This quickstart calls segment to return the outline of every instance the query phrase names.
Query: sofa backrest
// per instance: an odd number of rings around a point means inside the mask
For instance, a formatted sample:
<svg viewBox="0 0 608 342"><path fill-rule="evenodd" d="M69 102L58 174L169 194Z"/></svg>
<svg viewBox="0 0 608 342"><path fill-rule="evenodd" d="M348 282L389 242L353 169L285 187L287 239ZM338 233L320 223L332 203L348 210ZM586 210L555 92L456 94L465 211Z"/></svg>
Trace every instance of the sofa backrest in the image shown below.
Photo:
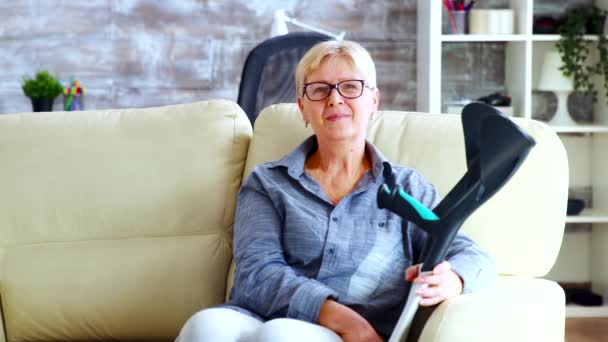
<svg viewBox="0 0 608 342"><path fill-rule="evenodd" d="M517 124L536 139L537 145L533 148L525 162L509 182L492 198L481 207L464 223L463 228L470 236L495 256L499 273L516 275L539 276L545 275L553 265L560 247L565 223L568 180L568 165L564 147L552 128L535 120L514 119ZM393 162L414 168L439 188L440 194L445 195L466 172L466 160L460 115L415 113L394 111L380 111L368 126L368 139L377 146L387 158ZM279 158L289 152L314 132L309 128L305 128L297 104L281 104L269 107L263 111L255 122L254 131L247 158L244 177L248 176L254 165Z"/></svg>
<svg viewBox="0 0 608 342"><path fill-rule="evenodd" d="M0 115L0 265L0 293L8 340L173 340L186 320L199 309L223 302L228 267L231 259L232 227L236 200L251 134L251 125L242 110L234 103L226 101L210 101L154 108Z"/></svg>

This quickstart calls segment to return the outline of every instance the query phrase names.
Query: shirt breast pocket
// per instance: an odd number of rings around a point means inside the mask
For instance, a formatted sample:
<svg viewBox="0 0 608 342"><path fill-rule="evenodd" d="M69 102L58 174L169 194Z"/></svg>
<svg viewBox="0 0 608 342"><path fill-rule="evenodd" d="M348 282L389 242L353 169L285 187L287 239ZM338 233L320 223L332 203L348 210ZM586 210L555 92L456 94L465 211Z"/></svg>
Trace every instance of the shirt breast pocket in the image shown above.
<svg viewBox="0 0 608 342"><path fill-rule="evenodd" d="M361 232L367 230L366 238L359 241L367 241L365 246L360 246L360 251L356 263L357 267L351 278L348 290L348 300L353 302L360 303L366 302L376 297L380 294L397 290L405 287L404 271L412 262L404 256L404 252L400 220L377 219L375 220L367 221L365 225L360 225Z"/></svg>
<svg viewBox="0 0 608 342"><path fill-rule="evenodd" d="M380 246L384 245L388 247L383 251L383 255L386 272L383 274L383 278L390 282L394 282L403 280L403 273L407 267L411 264L411 249L407 243L404 246L404 238L408 238L402 235L402 231L401 220L395 219L387 219L385 220L378 220L377 225L378 230L377 234L376 245Z"/></svg>

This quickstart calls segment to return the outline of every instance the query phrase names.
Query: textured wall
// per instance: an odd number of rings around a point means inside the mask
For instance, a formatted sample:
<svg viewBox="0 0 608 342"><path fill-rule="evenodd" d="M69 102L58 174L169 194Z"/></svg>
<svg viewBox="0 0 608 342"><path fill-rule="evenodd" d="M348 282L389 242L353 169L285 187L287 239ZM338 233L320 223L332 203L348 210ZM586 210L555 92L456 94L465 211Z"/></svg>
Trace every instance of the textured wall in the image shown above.
<svg viewBox="0 0 608 342"><path fill-rule="evenodd" d="M371 2L362 0L300 1L256 0L252 1L188 0L165 1L141 0L91 0L80 2L33 0L26 1L0 0L0 113L31 111L31 105L20 89L22 75L32 75L39 67L58 73L65 81L73 74L88 90L84 102L87 109L151 106L223 98L236 101L241 70L247 53L256 45L268 37L273 11L282 8L301 21L336 31L347 31L346 38L358 41L370 50L377 64L379 86L382 92L381 107L385 109L415 109L416 87L416 0L383 0ZM55 102L55 110L62 108L59 99Z"/></svg>
<svg viewBox="0 0 608 342"><path fill-rule="evenodd" d="M358 41L368 48L376 62L381 98L381 109L415 110L416 103L416 0L380 0L372 1L354 0L302 1L281 0L89 0L81 3L56 0L0 0L0 113L32 111L29 101L22 93L20 86L22 75L31 75L40 67L58 73L64 81L75 75L88 90L84 105L89 109L140 107L189 102L215 98L237 99L240 74L247 53L256 45L268 37L273 11L282 8L301 21L334 31L347 30L346 38ZM444 103L464 97L472 98L496 91L504 91L504 43L465 43L447 45L444 50L443 91L446 96ZM535 13L556 12L569 5L587 3L592 0L535 0ZM495 8L508 7L509 0L485 0L479 2L478 7ZM54 106L57 111L61 108L59 99Z"/></svg>

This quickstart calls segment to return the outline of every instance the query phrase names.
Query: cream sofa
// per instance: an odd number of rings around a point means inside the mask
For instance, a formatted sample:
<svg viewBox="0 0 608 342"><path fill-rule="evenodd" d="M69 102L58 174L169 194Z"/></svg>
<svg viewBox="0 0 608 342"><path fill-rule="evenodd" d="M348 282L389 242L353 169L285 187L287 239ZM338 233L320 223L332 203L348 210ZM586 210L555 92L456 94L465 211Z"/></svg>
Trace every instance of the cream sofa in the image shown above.
<svg viewBox="0 0 608 342"><path fill-rule="evenodd" d="M210 101L156 108L0 115L0 294L4 333L0 341L172 340L188 317L199 309L221 303L230 285L231 235L238 187L253 165L282 156L312 132L304 128L294 103L268 107L257 119L254 135L246 115L234 102ZM553 282L535 278L546 274L555 260L563 235L568 173L565 152L557 136L547 126L534 121L517 120L539 143L529 158L507 186L469 219L463 228L496 256L501 275L497 287L481 293L461 296L443 304L434 312L422 333L420 341L558 341L564 338L564 299L562 290ZM466 170L461 128L458 116L383 111L370 125L369 137L391 160L416 167L445 193Z"/></svg>

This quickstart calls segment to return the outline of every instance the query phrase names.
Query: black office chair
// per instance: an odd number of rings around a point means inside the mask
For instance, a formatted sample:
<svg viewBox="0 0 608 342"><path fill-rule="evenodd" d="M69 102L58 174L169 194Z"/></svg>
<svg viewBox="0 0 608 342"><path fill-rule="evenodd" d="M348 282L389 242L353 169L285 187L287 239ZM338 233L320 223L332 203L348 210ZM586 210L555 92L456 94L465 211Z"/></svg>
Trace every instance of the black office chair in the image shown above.
<svg viewBox="0 0 608 342"><path fill-rule="evenodd" d="M253 125L257 116L262 109L272 104L296 101L295 86L295 69L301 57L314 45L319 42L332 39L329 36L314 32L293 32L266 40L255 47L247 56L242 73L237 102L245 112Z"/></svg>

